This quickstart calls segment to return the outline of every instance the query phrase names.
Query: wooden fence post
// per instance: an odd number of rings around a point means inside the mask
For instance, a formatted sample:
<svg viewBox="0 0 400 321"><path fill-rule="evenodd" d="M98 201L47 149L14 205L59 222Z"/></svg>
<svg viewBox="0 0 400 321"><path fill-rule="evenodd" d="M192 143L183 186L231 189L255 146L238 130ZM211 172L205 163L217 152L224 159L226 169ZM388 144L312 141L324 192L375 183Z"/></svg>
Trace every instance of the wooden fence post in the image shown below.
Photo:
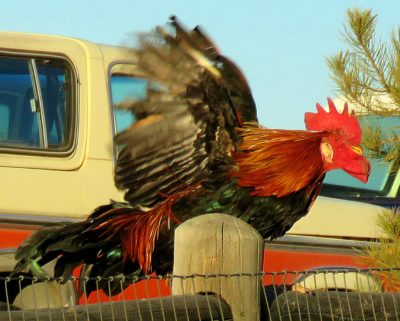
<svg viewBox="0 0 400 321"><path fill-rule="evenodd" d="M257 274L261 272L264 241L260 234L249 225L240 219L225 214L207 214L196 217L185 222L176 229L175 234L174 267L173 274L177 276L188 276L196 274L211 275L210 277L178 278L173 279L172 291L173 295L212 292L222 297L231 306L234 321L252 321L259 320L261 279L259 276L248 276L248 274ZM240 274L236 276L227 277L223 276L214 277L216 274Z"/></svg>

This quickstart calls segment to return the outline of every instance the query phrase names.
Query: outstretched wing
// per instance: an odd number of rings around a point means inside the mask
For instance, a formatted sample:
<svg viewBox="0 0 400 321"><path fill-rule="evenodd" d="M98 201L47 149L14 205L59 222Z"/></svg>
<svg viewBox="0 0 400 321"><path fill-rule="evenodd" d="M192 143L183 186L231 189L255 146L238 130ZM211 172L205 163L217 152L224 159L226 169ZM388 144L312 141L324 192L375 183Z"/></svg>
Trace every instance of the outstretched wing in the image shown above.
<svg viewBox="0 0 400 321"><path fill-rule="evenodd" d="M131 203L144 206L152 206L166 197L195 184L208 181L212 177L226 173L233 166L231 156L239 147L240 139L235 129L244 121L257 122L255 105L248 85L239 69L230 61L221 55L208 37L198 27L189 33L173 17L169 26L172 30L168 32L162 28L158 28L152 33L141 36L139 48L136 52L138 59L138 66L150 80L146 100L126 105L134 114L136 118L135 124L116 136L116 143L122 146L117 160L115 177L117 186L122 189L126 189L125 199Z"/></svg>

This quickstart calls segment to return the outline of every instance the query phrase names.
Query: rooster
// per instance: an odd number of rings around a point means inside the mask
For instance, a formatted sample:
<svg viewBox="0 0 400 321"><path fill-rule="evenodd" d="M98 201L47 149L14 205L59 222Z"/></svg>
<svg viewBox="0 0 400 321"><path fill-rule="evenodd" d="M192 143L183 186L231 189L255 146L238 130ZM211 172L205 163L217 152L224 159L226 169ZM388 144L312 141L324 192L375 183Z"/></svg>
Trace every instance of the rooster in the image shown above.
<svg viewBox="0 0 400 321"><path fill-rule="evenodd" d="M117 186L125 191L125 202L113 202L98 208L84 221L71 224L63 223L44 228L27 239L17 250L15 274L27 269L36 275L43 275L42 265L57 258L55 276L69 277L76 266L84 264L81 274L89 277L155 273L162 274L172 271L174 229L180 223L198 215L220 212L238 217L250 224L266 239L272 240L285 234L297 220L306 215L319 193L326 172L333 169L342 169L363 182L368 180L370 166L360 147L362 133L356 117L346 106L340 113L330 99L328 112L317 103L317 113L305 113L306 130L287 130L267 129L258 124L255 104L244 76L234 63L220 54L213 42L197 27L191 32L186 31L173 17L169 24L170 31L160 27L153 32L141 36L136 54L139 68L149 79L147 98L139 102L125 102L122 107L129 109L136 117L134 124L115 137L116 143L121 147L116 164L115 181Z"/></svg>

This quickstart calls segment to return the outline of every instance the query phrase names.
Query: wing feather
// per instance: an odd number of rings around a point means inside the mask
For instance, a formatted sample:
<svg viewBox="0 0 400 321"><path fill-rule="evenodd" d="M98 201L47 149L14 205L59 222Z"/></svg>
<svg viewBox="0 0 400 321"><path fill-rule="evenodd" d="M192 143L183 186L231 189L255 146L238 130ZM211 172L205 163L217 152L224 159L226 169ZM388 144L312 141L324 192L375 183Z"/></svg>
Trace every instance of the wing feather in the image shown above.
<svg viewBox="0 0 400 321"><path fill-rule="evenodd" d="M117 144L126 144L130 147L121 151L121 157L136 158L140 156L155 152L163 146L170 146L183 141L190 137L196 137L200 129L195 124L192 116L188 113L174 117L169 115L162 117L165 118L150 125L137 128L133 126L126 130L116 137Z"/></svg>
<svg viewBox="0 0 400 321"><path fill-rule="evenodd" d="M138 172L142 171L162 163L164 162L168 162L175 157L180 157L180 155L189 151L193 151L193 145L194 141L193 137L189 137L189 138L179 143L169 146L160 149L156 154L152 153L148 153L147 155L143 155L141 158L133 159L128 158L124 161L120 159L118 164L120 165L117 169L115 174L118 181L119 175L127 175L132 172L132 168L135 168L135 171Z"/></svg>
<svg viewBox="0 0 400 321"><path fill-rule="evenodd" d="M171 195L178 190L183 190L199 181L204 175L203 171L207 163L207 159L196 159L181 167L179 171L169 172L154 177L142 183L135 188L130 189L126 195L127 199L134 203L139 202L142 204L151 204L151 201L161 193L163 195Z"/></svg>
<svg viewBox="0 0 400 321"><path fill-rule="evenodd" d="M213 42L198 28L188 33L176 20L172 18L171 25L174 30L170 34L163 28L158 28L152 33L141 35L139 48L134 52L138 58L138 67L150 81L145 101L136 102L125 101L119 107L131 110L135 114L136 122L116 137L116 141L122 148L118 156L115 173L116 185L122 189L126 189L125 200L143 206L153 206L166 197L191 185L209 181L226 174L233 164L232 153L239 148L240 139L236 129L240 125L242 105L250 109L248 121L256 121L254 103L247 84L239 70L229 63L225 66L221 63L225 58L220 55ZM231 97L232 92L235 96L245 97L246 101L234 106ZM232 80L232 74L241 81Z"/></svg>

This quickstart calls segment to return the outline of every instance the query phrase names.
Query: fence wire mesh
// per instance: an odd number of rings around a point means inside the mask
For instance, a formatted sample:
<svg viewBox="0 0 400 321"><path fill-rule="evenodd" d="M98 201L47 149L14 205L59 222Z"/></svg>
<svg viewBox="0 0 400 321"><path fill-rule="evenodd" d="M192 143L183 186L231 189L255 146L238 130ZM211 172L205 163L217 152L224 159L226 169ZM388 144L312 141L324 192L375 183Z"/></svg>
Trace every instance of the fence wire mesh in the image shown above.
<svg viewBox="0 0 400 321"><path fill-rule="evenodd" d="M240 297L247 294L247 288L251 282L257 284L256 289L259 293L260 300L254 300L254 307L258 312L259 320L305 320L310 321L361 320L365 321L400 320L400 295L396 290L396 279L400 273L400 267L390 269L324 269L309 271L288 271L275 273L215 275L196 275L184 276L170 275L162 277L152 275L140 278L136 277L120 276L90 279L70 278L72 279L54 278L40 279L28 276L8 277L0 277L0 320L10 320L36 321L49 320L53 321L86 320L114 321L149 320L155 321L184 320L233 320L233 307L229 302L231 297L238 297L240 302ZM240 306L243 320L246 320L246 307ZM172 295L171 288L178 289L179 295ZM236 293L232 293L230 284L235 284Z"/></svg>

